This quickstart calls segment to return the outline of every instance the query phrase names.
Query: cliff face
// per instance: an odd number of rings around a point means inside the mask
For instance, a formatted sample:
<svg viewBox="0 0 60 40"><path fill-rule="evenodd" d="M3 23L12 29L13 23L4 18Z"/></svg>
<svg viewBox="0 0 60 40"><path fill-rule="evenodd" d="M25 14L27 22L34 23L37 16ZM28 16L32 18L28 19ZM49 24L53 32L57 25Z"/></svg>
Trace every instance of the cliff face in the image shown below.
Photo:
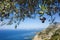
<svg viewBox="0 0 60 40"><path fill-rule="evenodd" d="M47 29L46 27L46 29L42 31L37 33L36 36L31 40L60 40L60 23L56 23L58 24L51 24L50 27L49 25Z"/></svg>

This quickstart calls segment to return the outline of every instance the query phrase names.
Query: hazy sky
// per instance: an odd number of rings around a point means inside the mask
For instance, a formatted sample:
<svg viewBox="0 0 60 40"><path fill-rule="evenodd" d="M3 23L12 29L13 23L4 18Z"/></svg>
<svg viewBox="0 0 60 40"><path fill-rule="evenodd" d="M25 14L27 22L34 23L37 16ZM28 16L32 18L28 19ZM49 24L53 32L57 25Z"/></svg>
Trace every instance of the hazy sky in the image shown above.
<svg viewBox="0 0 60 40"><path fill-rule="evenodd" d="M50 19L50 17L46 15L44 15L47 19L45 23L42 23L41 20L40 21L38 17L34 19L32 19L26 18L23 23L21 20L19 27L18 25L17 29L37 29L44 28L48 27L49 23L48 19ZM0 26L0 30L3 29L1 30L6 29L16 29L14 28L15 24L11 24L13 25L8 25ZM56 13L55 17L56 15L56 20L54 21L60 22L60 18Z"/></svg>
<svg viewBox="0 0 60 40"><path fill-rule="evenodd" d="M19 29L37 29L46 27L48 24L49 23L40 23L42 22L38 19L27 19L23 22L20 22L20 25L16 28ZM16 25L12 24L14 25L5 25L0 27L0 29L15 29L14 26Z"/></svg>

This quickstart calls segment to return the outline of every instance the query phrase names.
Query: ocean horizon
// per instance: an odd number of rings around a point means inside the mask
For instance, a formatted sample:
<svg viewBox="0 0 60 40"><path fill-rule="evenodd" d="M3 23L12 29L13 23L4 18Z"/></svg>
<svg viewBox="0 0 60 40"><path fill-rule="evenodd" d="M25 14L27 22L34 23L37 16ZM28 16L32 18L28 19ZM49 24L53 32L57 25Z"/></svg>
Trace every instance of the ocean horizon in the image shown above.
<svg viewBox="0 0 60 40"><path fill-rule="evenodd" d="M39 32L43 29L38 29L40 30L0 30L0 40L32 40L32 39L36 34L36 32Z"/></svg>

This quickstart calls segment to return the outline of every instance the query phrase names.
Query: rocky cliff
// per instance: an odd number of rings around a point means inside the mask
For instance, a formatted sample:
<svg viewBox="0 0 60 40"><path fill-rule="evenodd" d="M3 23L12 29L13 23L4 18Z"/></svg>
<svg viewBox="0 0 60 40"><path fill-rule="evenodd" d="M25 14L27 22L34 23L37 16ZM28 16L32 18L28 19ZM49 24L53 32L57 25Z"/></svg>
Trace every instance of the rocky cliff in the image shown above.
<svg viewBox="0 0 60 40"><path fill-rule="evenodd" d="M32 40L60 40L60 23L55 23L50 25L49 24L48 28L47 28L40 32L38 32Z"/></svg>

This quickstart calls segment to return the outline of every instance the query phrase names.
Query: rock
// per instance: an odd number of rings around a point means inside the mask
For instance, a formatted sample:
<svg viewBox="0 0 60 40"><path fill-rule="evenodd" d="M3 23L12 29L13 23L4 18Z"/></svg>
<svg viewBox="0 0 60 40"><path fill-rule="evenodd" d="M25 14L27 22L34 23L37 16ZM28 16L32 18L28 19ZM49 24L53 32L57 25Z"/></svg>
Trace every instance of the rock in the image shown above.
<svg viewBox="0 0 60 40"><path fill-rule="evenodd" d="M51 24L48 26L49 27L45 29L40 32L37 33L32 40L60 40L60 23L53 23L55 24Z"/></svg>

